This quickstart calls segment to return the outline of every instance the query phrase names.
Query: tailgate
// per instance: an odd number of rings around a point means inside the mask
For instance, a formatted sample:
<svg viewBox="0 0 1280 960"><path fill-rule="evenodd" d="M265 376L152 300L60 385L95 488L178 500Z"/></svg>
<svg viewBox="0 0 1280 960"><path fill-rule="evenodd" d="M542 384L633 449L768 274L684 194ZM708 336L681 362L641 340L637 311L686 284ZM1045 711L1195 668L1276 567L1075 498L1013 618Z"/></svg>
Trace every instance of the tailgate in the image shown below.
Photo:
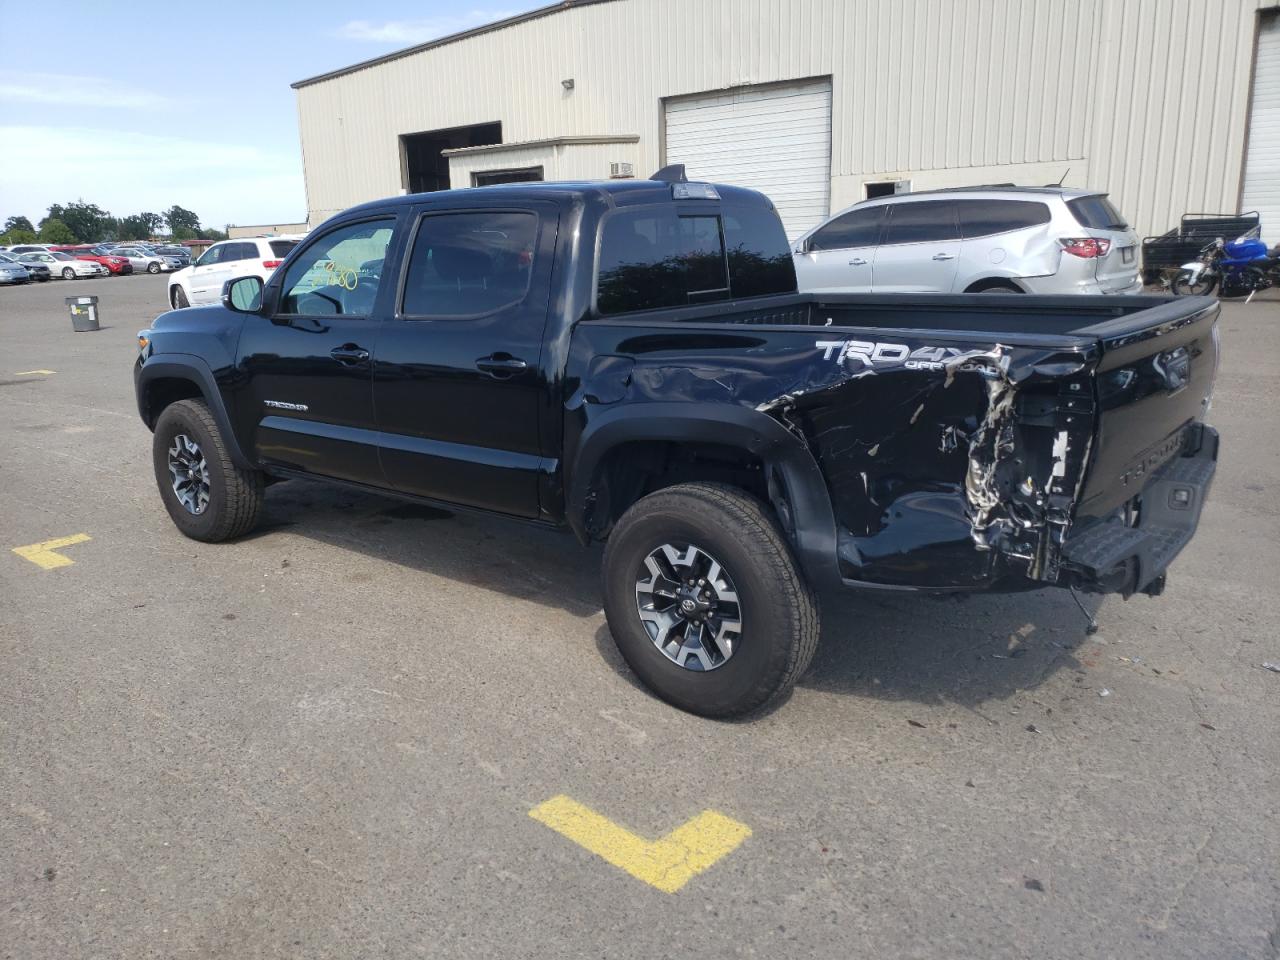
<svg viewBox="0 0 1280 960"><path fill-rule="evenodd" d="M1078 331L1098 338L1103 354L1096 370L1097 427L1090 464L1076 512L1077 519L1105 516L1138 494L1153 471L1183 452L1185 426L1204 417L1211 397L1218 359L1217 321L1219 309L1215 299L1199 297L1178 299Z"/></svg>

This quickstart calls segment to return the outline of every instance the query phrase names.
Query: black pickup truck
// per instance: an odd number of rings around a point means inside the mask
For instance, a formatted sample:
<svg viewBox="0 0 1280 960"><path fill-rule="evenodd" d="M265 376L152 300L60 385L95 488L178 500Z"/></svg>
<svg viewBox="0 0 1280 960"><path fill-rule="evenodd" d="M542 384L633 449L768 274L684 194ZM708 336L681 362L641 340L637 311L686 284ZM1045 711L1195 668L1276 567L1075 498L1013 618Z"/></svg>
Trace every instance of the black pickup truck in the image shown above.
<svg viewBox="0 0 1280 960"><path fill-rule="evenodd" d="M252 276L227 282L221 305L169 311L140 333L135 382L140 416L153 432L154 469L165 506L182 533L205 542L235 538L256 525L269 480L309 477L571 529L581 542L604 541L603 594L609 627L625 659L658 695L687 710L718 717L751 711L787 690L809 663L820 633L816 594L827 587L929 591L1017 590L1056 585L1125 595L1161 593L1168 565L1193 535L1215 468L1218 434L1205 424L1217 363L1216 302L1205 298L1115 297L799 295L786 235L770 202L759 193L663 174L652 180L503 186L400 197L354 207L311 232L264 285Z"/></svg>

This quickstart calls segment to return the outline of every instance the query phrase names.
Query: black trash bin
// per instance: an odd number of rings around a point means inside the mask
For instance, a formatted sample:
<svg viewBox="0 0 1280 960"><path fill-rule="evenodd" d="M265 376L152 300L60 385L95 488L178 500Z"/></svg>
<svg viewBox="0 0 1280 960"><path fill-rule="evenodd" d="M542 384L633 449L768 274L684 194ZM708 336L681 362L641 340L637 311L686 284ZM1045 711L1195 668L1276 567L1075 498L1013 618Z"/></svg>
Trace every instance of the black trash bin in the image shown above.
<svg viewBox="0 0 1280 960"><path fill-rule="evenodd" d="M98 331L100 327L97 296L83 296L81 297L68 297L63 299L68 307L75 332L87 332Z"/></svg>

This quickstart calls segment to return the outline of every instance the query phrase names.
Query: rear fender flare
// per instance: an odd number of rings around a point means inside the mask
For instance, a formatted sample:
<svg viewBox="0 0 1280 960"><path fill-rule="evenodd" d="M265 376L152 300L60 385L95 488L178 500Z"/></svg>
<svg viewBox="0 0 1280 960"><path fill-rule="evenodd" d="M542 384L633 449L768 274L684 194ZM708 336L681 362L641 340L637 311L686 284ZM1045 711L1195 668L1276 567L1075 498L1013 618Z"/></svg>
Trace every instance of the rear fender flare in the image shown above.
<svg viewBox="0 0 1280 960"><path fill-rule="evenodd" d="M190 381L196 386L215 419L223 441L233 461L242 469L255 469L255 465L246 457L233 430L226 406L212 371L204 360L196 356L182 355L148 359L139 369L137 381L137 402L140 415L147 427L154 431L155 419L150 416L149 387L152 382L161 379L177 379Z"/></svg>
<svg viewBox="0 0 1280 960"><path fill-rule="evenodd" d="M619 406L597 415L584 430L569 475L566 520L583 543L591 538L586 526L587 506L600 466L611 450L632 441L705 442L746 450L770 466L783 480L794 527L793 547L811 584L819 589L841 584L837 558L836 524L828 491L820 470L804 441L770 416L750 408L707 403L661 402Z"/></svg>

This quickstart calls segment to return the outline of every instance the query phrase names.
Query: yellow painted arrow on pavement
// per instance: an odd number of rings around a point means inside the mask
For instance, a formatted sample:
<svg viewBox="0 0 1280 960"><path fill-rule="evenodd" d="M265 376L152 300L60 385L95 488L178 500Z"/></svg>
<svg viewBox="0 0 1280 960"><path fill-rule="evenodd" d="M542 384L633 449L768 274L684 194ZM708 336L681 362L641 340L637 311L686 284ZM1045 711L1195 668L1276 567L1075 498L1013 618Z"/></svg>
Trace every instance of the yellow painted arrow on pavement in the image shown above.
<svg viewBox="0 0 1280 960"><path fill-rule="evenodd" d="M89 535L82 533L50 540L26 546L13 548L12 552L46 570L72 565L74 561L55 552L59 549L91 540Z"/></svg>
<svg viewBox="0 0 1280 960"><path fill-rule="evenodd" d="M613 865L663 892L675 893L696 875L705 871L737 848L753 832L745 825L713 810L704 811L656 841L648 841L564 795L558 795L532 809L528 815Z"/></svg>

